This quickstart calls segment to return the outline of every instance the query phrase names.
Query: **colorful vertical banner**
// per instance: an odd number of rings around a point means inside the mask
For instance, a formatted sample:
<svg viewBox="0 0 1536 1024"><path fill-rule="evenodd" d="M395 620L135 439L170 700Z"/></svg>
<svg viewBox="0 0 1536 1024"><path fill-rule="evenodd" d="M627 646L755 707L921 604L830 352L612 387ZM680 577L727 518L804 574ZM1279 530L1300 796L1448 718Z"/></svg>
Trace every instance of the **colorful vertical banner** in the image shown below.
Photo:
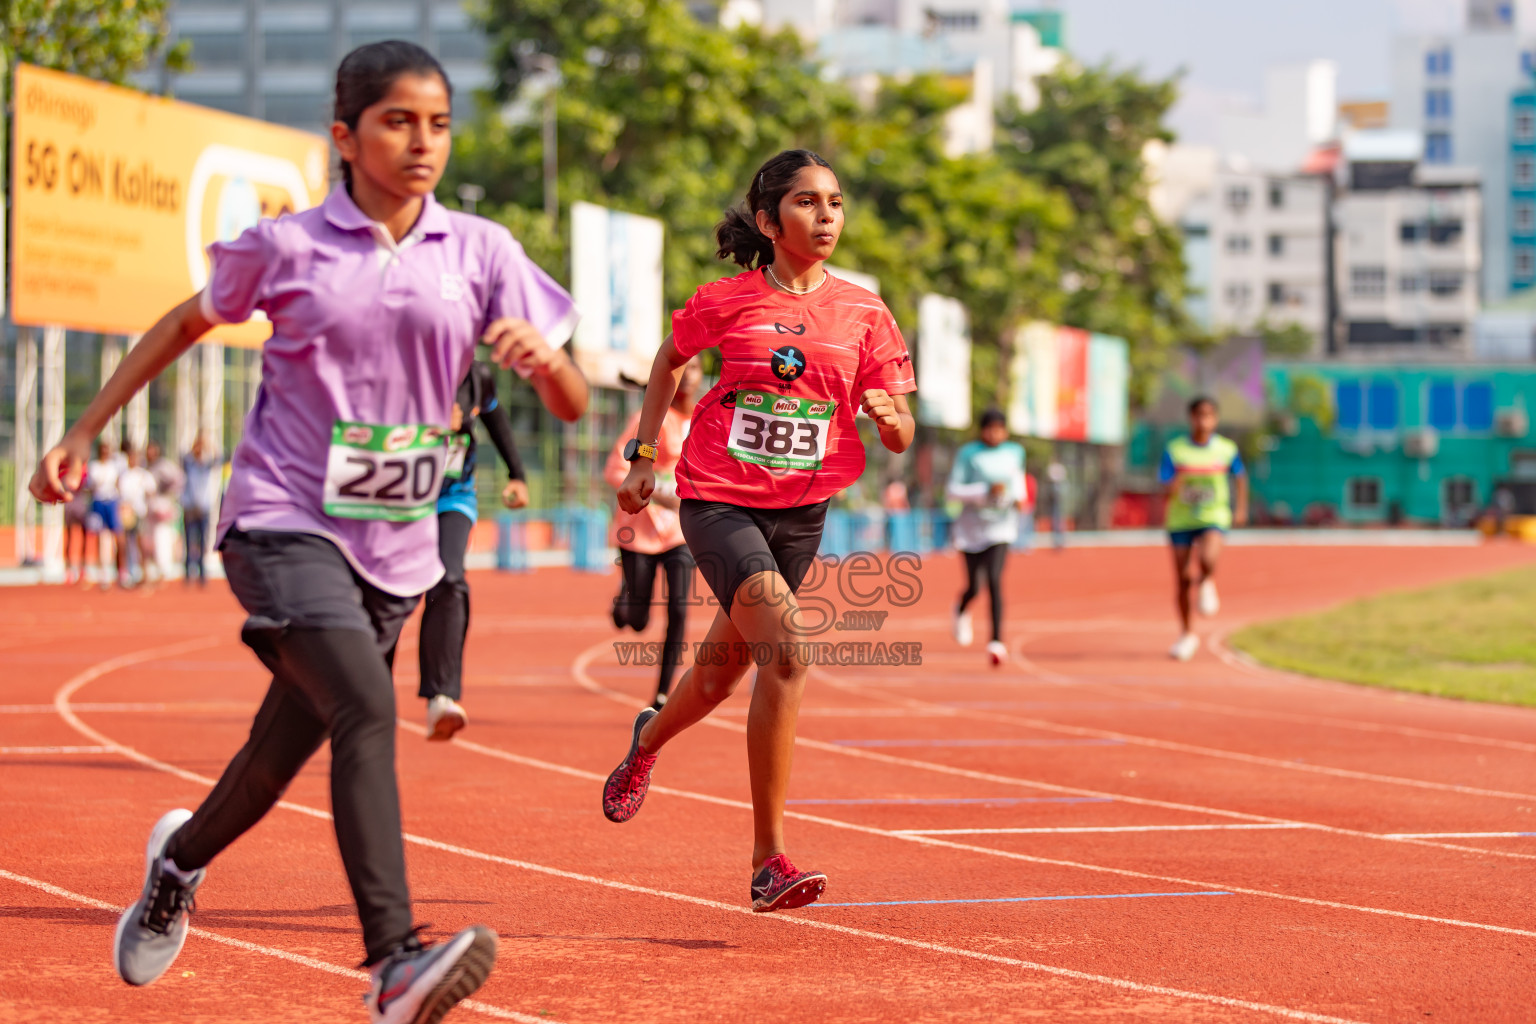
<svg viewBox="0 0 1536 1024"><path fill-rule="evenodd" d="M927 293L919 300L918 313L917 420L922 424L953 429L968 429L972 424L971 379L971 356L972 344L966 310L959 300Z"/></svg>
<svg viewBox="0 0 1536 1024"><path fill-rule="evenodd" d="M1021 326L1015 337L1014 354L1010 367L1011 397L1007 413L1011 432L1051 440L1086 441L1105 444L1124 444L1127 427L1127 397L1129 377L1128 349L1125 340L1034 320Z"/></svg>
<svg viewBox="0 0 1536 1024"><path fill-rule="evenodd" d="M1088 360L1089 337L1088 332L1071 327L1058 327L1055 332L1058 358L1057 395L1057 439L1082 441L1087 439L1088 408L1089 396Z"/></svg>
<svg viewBox="0 0 1536 1024"><path fill-rule="evenodd" d="M1096 333L1090 336L1088 348L1088 379L1091 383L1088 407L1087 440L1094 444L1120 445L1125 443L1128 435L1128 388L1130 373L1127 342L1123 339Z"/></svg>
<svg viewBox="0 0 1536 1024"><path fill-rule="evenodd" d="M577 364L595 386L621 387L620 374L642 382L648 378L651 364L663 338L662 258L664 234L662 221L610 210L584 201L572 204L572 295L583 316L575 329L573 348Z"/></svg>
<svg viewBox="0 0 1536 1024"><path fill-rule="evenodd" d="M1008 413L1010 431L1017 434L1052 439L1056 436L1057 404L1057 358L1055 325L1040 321L1031 321L1021 326L1016 333L1013 358L1010 367L1011 394Z"/></svg>

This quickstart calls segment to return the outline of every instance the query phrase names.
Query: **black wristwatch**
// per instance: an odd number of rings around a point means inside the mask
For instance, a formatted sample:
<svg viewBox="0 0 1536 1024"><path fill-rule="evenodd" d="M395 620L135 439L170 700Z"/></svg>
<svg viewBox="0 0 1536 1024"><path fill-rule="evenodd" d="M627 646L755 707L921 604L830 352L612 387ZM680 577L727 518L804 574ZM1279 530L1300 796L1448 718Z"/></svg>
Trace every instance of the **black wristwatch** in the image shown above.
<svg viewBox="0 0 1536 1024"><path fill-rule="evenodd" d="M627 443L623 451L623 458L627 461L633 462L636 458L645 458L655 462L657 454L656 443L644 444L637 438L632 438Z"/></svg>

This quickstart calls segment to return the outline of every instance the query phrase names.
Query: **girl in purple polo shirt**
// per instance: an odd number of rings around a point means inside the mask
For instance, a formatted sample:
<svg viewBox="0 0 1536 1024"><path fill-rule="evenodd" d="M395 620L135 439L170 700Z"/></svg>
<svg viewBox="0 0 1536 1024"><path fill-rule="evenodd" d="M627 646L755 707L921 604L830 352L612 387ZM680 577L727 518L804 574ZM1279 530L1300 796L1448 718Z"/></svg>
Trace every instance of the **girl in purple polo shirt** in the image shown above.
<svg viewBox="0 0 1536 1024"><path fill-rule="evenodd" d="M338 69L334 134L346 183L317 208L258 224L232 242L213 245L209 285L154 324L39 469L30 488L40 501L67 501L78 487L91 440L132 395L218 323L243 321L260 310L274 326L264 350L262 384L239 443L216 537L231 587L249 614L241 636L274 675L248 739L199 810L168 812L150 834L143 894L123 915L116 930L115 965L125 982L148 985L168 969L184 942L194 895L212 859L264 815L320 744L330 738L332 807L338 844L359 913L373 982L366 1001L374 1022L432 1024L481 985L495 961L495 933L477 925L430 949L417 939L408 896L394 759L395 707L390 665L398 632L420 596L441 577L435 506L444 466L451 407L478 340L491 344L496 362L518 369L556 416L573 421L586 409L587 385L561 349L576 320L571 298L528 259L504 227L439 207L432 197L450 152L451 87L436 59L415 44L397 41L366 45L349 54Z"/></svg>

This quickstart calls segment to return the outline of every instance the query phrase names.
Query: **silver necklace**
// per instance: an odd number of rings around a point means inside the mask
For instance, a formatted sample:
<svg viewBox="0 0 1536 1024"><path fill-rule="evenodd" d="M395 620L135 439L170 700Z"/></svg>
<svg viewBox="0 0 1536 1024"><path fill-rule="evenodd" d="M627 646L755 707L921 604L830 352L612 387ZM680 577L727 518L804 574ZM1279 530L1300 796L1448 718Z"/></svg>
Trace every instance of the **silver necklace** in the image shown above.
<svg viewBox="0 0 1536 1024"><path fill-rule="evenodd" d="M769 276L776 286L788 293L796 295L805 295L815 291L825 284L829 276L827 272L823 270L823 276L815 285L802 289L791 288L778 279L770 264L765 267Z"/></svg>

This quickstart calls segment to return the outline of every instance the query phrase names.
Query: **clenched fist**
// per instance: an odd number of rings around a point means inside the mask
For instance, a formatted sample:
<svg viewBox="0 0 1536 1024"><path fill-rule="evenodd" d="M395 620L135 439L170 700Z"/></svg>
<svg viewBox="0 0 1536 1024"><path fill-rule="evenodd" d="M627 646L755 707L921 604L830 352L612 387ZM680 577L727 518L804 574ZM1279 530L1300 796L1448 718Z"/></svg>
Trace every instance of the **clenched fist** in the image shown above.
<svg viewBox="0 0 1536 1024"><path fill-rule="evenodd" d="M861 408L876 424L882 431L899 429L901 424L900 416L893 397L883 389L868 389L861 398Z"/></svg>

